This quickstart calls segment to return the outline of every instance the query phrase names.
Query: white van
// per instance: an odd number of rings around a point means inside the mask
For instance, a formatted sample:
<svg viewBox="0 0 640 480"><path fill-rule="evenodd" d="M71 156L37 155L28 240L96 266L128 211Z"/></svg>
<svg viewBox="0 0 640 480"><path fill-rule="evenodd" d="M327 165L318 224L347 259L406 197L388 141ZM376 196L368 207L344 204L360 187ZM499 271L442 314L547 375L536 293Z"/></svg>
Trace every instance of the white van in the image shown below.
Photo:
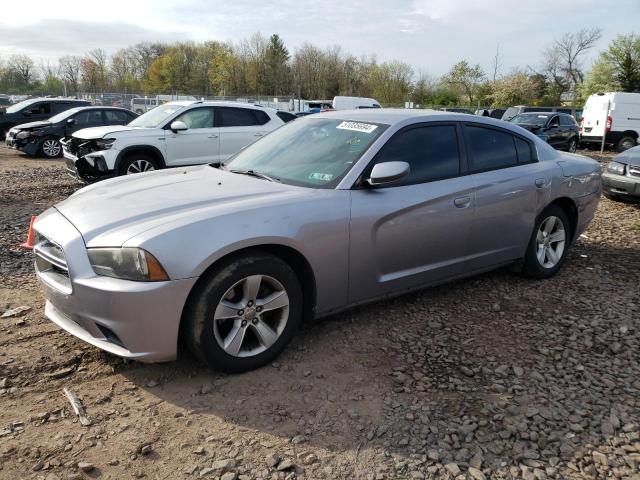
<svg viewBox="0 0 640 480"><path fill-rule="evenodd" d="M614 146L619 152L637 145L640 134L640 93L609 92L590 95L585 105L580 130L582 143L590 143L601 144L603 135L605 135L605 143Z"/></svg>
<svg viewBox="0 0 640 480"><path fill-rule="evenodd" d="M359 97L339 96L335 96L332 103L333 109L338 110L360 109L365 108L382 108L377 100L371 98Z"/></svg>

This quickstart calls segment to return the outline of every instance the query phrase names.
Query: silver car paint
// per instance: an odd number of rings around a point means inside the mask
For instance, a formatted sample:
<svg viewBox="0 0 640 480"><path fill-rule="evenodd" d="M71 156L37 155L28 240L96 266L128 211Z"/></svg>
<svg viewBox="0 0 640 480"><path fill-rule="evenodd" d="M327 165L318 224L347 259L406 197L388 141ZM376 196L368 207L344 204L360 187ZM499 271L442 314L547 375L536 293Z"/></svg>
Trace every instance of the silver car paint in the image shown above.
<svg viewBox="0 0 640 480"><path fill-rule="evenodd" d="M574 200L579 212L578 235L593 217L600 193L600 169L597 163L584 157L560 154L529 132L514 125L494 119L459 114L404 110L358 110L317 114L350 120L390 124L389 128L379 137L334 190L301 188L238 175L205 166L165 170L102 182L81 190L39 218L35 229L60 244L54 219L64 215L82 236L63 246L73 272L79 267L82 277L71 276L74 283L90 282L93 288L105 279L94 275L87 262L85 246L136 246L148 250L162 263L172 280L164 283L180 285L160 293L165 310L153 313L159 324L169 328L131 331L128 317L112 318L98 294L62 301L57 293L46 292L71 318L85 317L85 322L107 322L119 334L125 333L124 343L129 346L137 334L156 347L114 353L146 360L164 360L175 357L180 314L192 285L207 268L225 255L241 249L265 244L286 246L300 253L308 262L314 274L317 292L316 313L317 317L354 304L485 270L522 257L538 213L555 198L566 197ZM469 122L494 125L529 138L536 146L540 162L420 185L371 189L353 189L354 184L380 148L396 131L410 124L435 121ZM122 287L108 292L110 302L118 302L122 309L130 304L140 312L137 296L129 281L109 279ZM542 178L542 187L535 185Z"/></svg>

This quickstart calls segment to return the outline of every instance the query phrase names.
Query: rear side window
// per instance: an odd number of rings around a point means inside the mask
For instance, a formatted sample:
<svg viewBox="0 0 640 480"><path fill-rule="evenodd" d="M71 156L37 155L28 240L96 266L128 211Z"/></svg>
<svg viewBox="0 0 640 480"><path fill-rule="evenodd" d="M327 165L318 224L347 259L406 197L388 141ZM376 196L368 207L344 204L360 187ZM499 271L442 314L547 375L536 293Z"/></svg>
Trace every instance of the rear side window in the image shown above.
<svg viewBox="0 0 640 480"><path fill-rule="evenodd" d="M249 126L260 125L252 109L244 108L222 107L218 107L221 116L220 123L220 127Z"/></svg>
<svg viewBox="0 0 640 480"><path fill-rule="evenodd" d="M32 113L33 114L50 114L51 112L51 103L47 102L42 102L44 103L38 103L29 108L25 110L28 111Z"/></svg>
<svg viewBox="0 0 640 480"><path fill-rule="evenodd" d="M518 159L518 163L522 164L531 162L533 159L533 157L530 144L526 141L518 137L514 137L516 145Z"/></svg>
<svg viewBox="0 0 640 480"><path fill-rule="evenodd" d="M573 117L566 115L561 115L560 118L560 125L565 126L572 126L576 125L575 121L574 121Z"/></svg>
<svg viewBox="0 0 640 480"><path fill-rule="evenodd" d="M514 141L514 137L510 134L499 130L473 126L466 126L468 146L471 154L470 163L472 172L478 172L504 168L517 165L518 158Z"/></svg>
<svg viewBox="0 0 640 480"><path fill-rule="evenodd" d="M387 142L378 156L375 163L398 161L407 162L410 166L410 174L394 186L424 183L458 176L460 172L460 160L458 139L455 125L435 125L413 128L400 132Z"/></svg>
<svg viewBox="0 0 640 480"><path fill-rule="evenodd" d="M270 121L270 117L263 111L259 110L253 110L253 113L256 118L257 124L259 125L263 125L269 122Z"/></svg>
<svg viewBox="0 0 640 480"><path fill-rule="evenodd" d="M278 111L276 114L284 123L294 120L297 118L294 114L287 112Z"/></svg>
<svg viewBox="0 0 640 480"><path fill-rule="evenodd" d="M114 122L127 123L130 121L130 117L125 112L113 110L105 110L106 122Z"/></svg>

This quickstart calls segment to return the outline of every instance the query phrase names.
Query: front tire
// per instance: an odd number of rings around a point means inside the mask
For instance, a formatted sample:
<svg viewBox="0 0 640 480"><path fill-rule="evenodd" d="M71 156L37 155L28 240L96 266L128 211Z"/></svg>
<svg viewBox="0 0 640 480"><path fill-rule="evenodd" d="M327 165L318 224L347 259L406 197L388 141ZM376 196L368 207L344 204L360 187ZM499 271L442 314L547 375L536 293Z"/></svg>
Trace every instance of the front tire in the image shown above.
<svg viewBox="0 0 640 480"><path fill-rule="evenodd" d="M144 154L139 154L133 153L125 158L118 170L118 175L128 175L147 172L159 169L157 163L151 156Z"/></svg>
<svg viewBox="0 0 640 480"><path fill-rule="evenodd" d="M256 369L272 361L283 351L299 327L303 314L303 296L298 277L289 265L276 256L258 252L247 256L231 258L222 262L200 279L191 295L185 310L183 334L191 351L212 368L229 373L237 373Z"/></svg>
<svg viewBox="0 0 640 480"><path fill-rule="evenodd" d="M550 278L558 272L565 260L572 234L568 219L564 211L558 205L550 205L538 217L524 258L523 273L529 277L539 279Z"/></svg>
<svg viewBox="0 0 640 480"><path fill-rule="evenodd" d="M40 147L40 151L42 155L46 158L56 158L60 156L62 152L62 146L58 138L52 137L46 137L43 141Z"/></svg>

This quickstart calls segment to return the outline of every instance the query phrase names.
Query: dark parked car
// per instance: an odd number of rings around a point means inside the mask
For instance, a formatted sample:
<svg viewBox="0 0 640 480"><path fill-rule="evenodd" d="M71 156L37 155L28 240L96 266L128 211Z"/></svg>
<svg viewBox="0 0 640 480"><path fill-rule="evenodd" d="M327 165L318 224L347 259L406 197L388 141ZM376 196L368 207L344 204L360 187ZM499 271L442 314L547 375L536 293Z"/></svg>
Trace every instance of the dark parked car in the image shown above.
<svg viewBox="0 0 640 480"><path fill-rule="evenodd" d="M440 111L458 113L462 113L471 115L475 115L473 114L475 113L468 109L464 108L450 107L452 108L447 107L443 107L439 109Z"/></svg>
<svg viewBox="0 0 640 480"><path fill-rule="evenodd" d="M0 139L4 139L7 132L14 126L34 121L45 120L57 114L72 108L91 105L89 101L65 98L35 98L22 101L9 107L4 112L0 112Z"/></svg>
<svg viewBox="0 0 640 480"><path fill-rule="evenodd" d="M518 114L509 121L522 127L530 131L557 149L563 149L573 153L576 149L579 142L579 128L575 120L571 115L563 113L534 112Z"/></svg>
<svg viewBox="0 0 640 480"><path fill-rule="evenodd" d="M482 109L476 110L475 114L479 116L486 116L491 118L502 119L503 114L505 113L506 109L496 108L494 109Z"/></svg>
<svg viewBox="0 0 640 480"><path fill-rule="evenodd" d="M554 113L563 113L571 115L578 121L582 118L583 108L578 108L574 109L570 107L554 106L513 106L503 111L502 120L509 121L517 115L523 113L541 112ZM497 119L501 117L493 117Z"/></svg>
<svg viewBox="0 0 640 480"><path fill-rule="evenodd" d="M39 154L49 158L58 157L62 152L61 139L81 129L109 125L125 125L138 116L134 113L125 109L113 107L80 107L67 110L46 120L22 124L10 129L6 137L6 144L11 148L15 148L25 153L33 156Z"/></svg>
<svg viewBox="0 0 640 480"><path fill-rule="evenodd" d="M640 145L626 150L618 155L608 164L602 177L603 191L608 198L635 201L640 201Z"/></svg>

